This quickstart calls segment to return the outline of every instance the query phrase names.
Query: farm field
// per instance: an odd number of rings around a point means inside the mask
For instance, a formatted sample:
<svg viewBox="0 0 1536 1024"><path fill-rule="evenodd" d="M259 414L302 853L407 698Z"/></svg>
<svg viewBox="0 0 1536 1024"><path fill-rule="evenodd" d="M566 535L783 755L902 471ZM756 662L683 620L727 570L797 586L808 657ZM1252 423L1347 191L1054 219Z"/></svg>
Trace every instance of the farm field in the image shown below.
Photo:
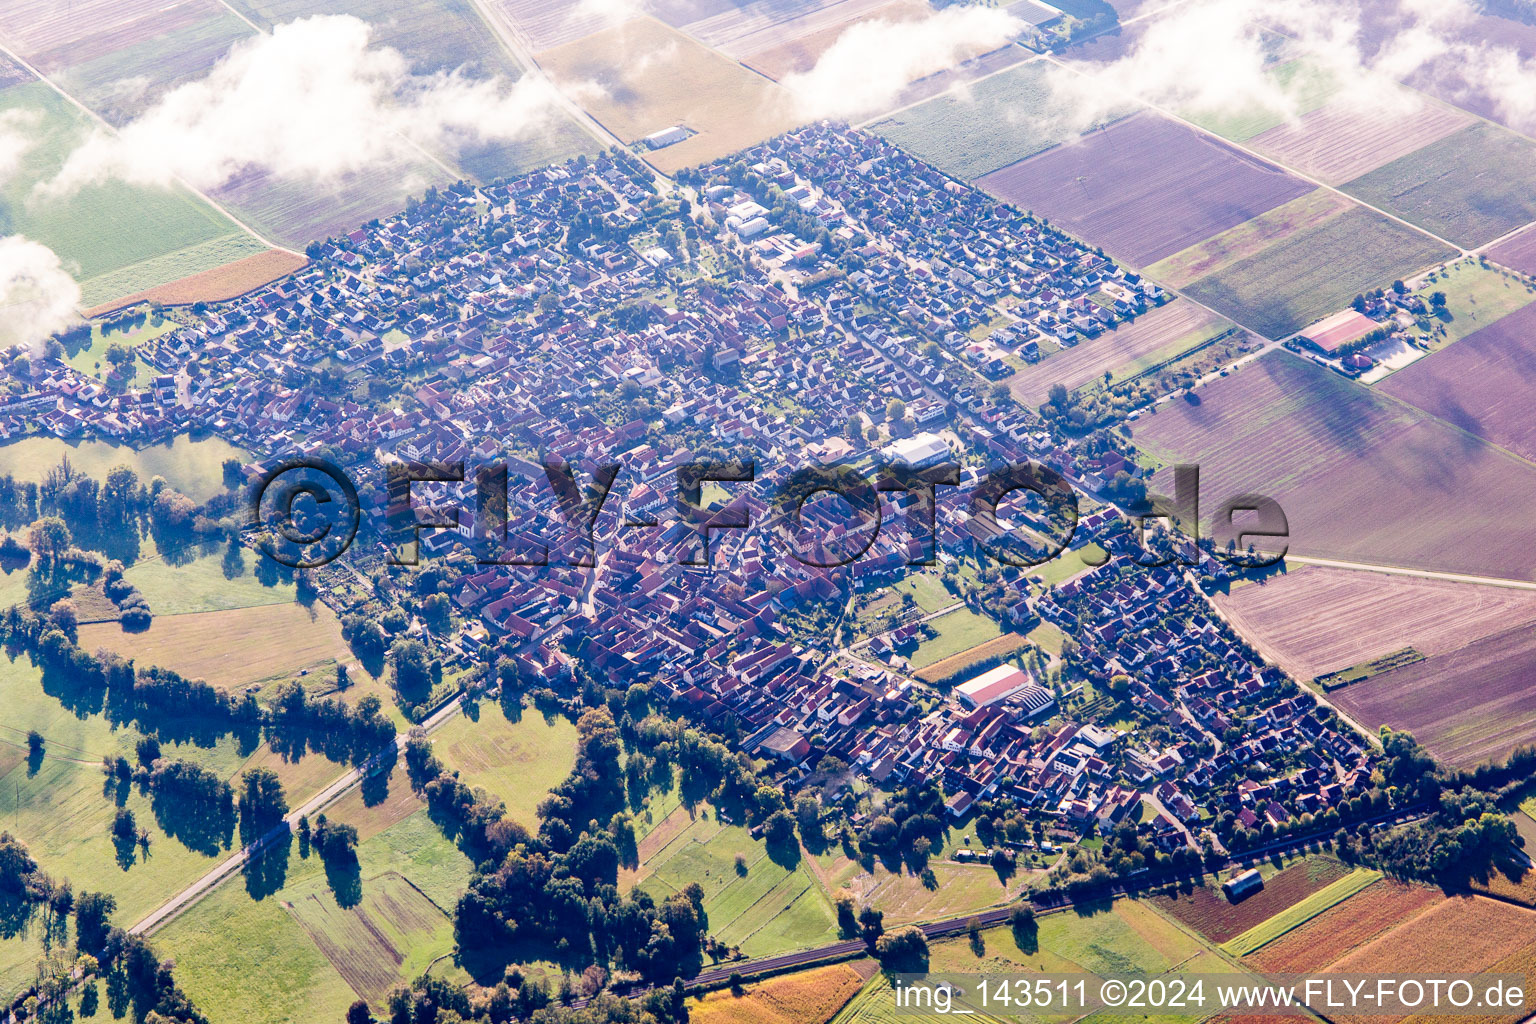
<svg viewBox="0 0 1536 1024"><path fill-rule="evenodd" d="M117 922L129 925L207 872L228 853L235 835L184 831L177 823L164 821L152 800L132 786L119 795L152 840L149 851L116 848L110 834L118 794L104 792L100 765L103 755L132 757L141 733L134 726L112 721L92 705L90 695L51 681L46 691L38 671L25 660L0 660L0 691L6 695L7 717L0 729L0 817L52 876L81 888L110 891L117 902ZM201 722L171 717L161 723L158 730L165 756L192 761L229 780L247 766L269 766L278 771L291 803L301 803L346 770L316 754L295 762L281 762L264 743L249 751L235 736L200 736ZM15 984L31 980L35 941L0 941L0 991L9 994ZM34 729L44 736L44 758L34 767L26 762L26 734Z"/></svg>
<svg viewBox="0 0 1536 1024"><path fill-rule="evenodd" d="M558 83L594 82L602 93L587 89L583 103L594 117L623 140L632 141L671 125L682 124L698 133L683 141L647 154L645 158L665 173L732 153L791 126L787 97L776 85L652 18L643 17L540 54L540 61ZM626 58L626 54L668 54L665 60L640 62Z"/></svg>
<svg viewBox="0 0 1536 1024"><path fill-rule="evenodd" d="M1461 648L1333 691L1331 701L1372 731L1384 724L1410 732L1440 761L1468 768L1485 760L1501 758L1517 746L1536 739L1536 717L1530 713L1536 698L1530 683L1536 668L1536 629L1526 624L1473 642Z"/></svg>
<svg viewBox="0 0 1536 1024"><path fill-rule="evenodd" d="M283 904L314 944L337 969L352 990L375 1005L382 1005L393 987L423 974L437 956L453 948L453 925L450 917L400 874L389 872L370 880L359 904L341 907L334 895L318 878L308 886L309 892L296 891Z"/></svg>
<svg viewBox="0 0 1536 1024"><path fill-rule="evenodd" d="M1472 121L1464 112L1437 103L1422 101L1411 113L1362 109L1358 104L1336 102L1306 112L1294 122L1276 125L1248 139L1249 145L1283 164L1331 185L1342 184L1458 131ZM1405 93L1405 102L1417 98Z"/></svg>
<svg viewBox="0 0 1536 1024"><path fill-rule="evenodd" d="M1462 246L1477 246L1491 241L1536 218L1536 145L1521 137L1487 124L1478 122L1344 184L1343 190Z"/></svg>
<svg viewBox="0 0 1536 1024"><path fill-rule="evenodd" d="M1263 972L1303 972L1321 968L1415 916L1445 898L1440 890L1422 885L1402 883L1384 879L1326 910L1248 956L1248 961Z"/></svg>
<svg viewBox="0 0 1536 1024"><path fill-rule="evenodd" d="M1424 235L1369 210L1356 207L1304 227L1185 286L1186 294L1272 340L1287 336L1320 317L1345 307L1356 293L1387 285L1455 254L1452 250Z"/></svg>
<svg viewBox="0 0 1536 1024"><path fill-rule="evenodd" d="M38 54L33 65L114 126L121 126L144 111L178 83L205 72L235 44L255 34L248 24L216 0L191 0L135 14L129 21L92 32L103 22L92 21L83 26L89 34L73 43ZM136 83L134 88L124 88L125 80Z"/></svg>
<svg viewBox="0 0 1536 1024"><path fill-rule="evenodd" d="M1014 398L1034 408L1045 401L1051 386L1060 383L1070 391L1101 378L1108 371L1121 378L1138 372L1138 366L1151 365L1195 346L1226 329L1229 325L1213 314L1192 302L1174 300L1143 315L1130 323L1052 354L1006 378Z"/></svg>
<svg viewBox="0 0 1536 1024"><path fill-rule="evenodd" d="M980 186L1004 199L1044 217L1142 268L1312 190L1312 185L1176 123L1142 113L1096 133L1078 145L1057 149L1009 166L979 179Z"/></svg>
<svg viewBox="0 0 1536 1024"><path fill-rule="evenodd" d="M172 441L139 449L98 440L70 441L52 437L32 436L0 446L0 473L8 473L19 481L40 482L65 456L80 473L102 480L113 467L127 464L145 484L155 476L162 476L173 487L197 501L204 501L223 489L222 464L226 459L237 458L244 462L250 454L215 436L196 440L184 433Z"/></svg>
<svg viewBox="0 0 1536 1024"><path fill-rule="evenodd" d="M1147 268L1148 275L1171 287L1182 288L1194 281L1224 269L1243 259L1250 257L1302 230L1318 226L1356 207L1348 198L1324 189L1316 189L1164 259Z"/></svg>
<svg viewBox="0 0 1536 1024"><path fill-rule="evenodd" d="M1430 656L1446 653L1477 639L1519 625L1536 624L1536 593L1490 586L1320 566L1301 566L1215 596L1215 602L1247 640L1297 679L1303 681L1408 647Z"/></svg>
<svg viewBox="0 0 1536 1024"><path fill-rule="evenodd" d="M471 786L480 786L505 804L508 816L535 830L538 823L535 812L539 802L569 774L575 762L576 729L565 717L546 718L535 711L525 711L519 721L509 722L499 704L493 701L479 701L475 719L461 713L434 734L434 751L447 767L458 770L460 778Z"/></svg>
<svg viewBox="0 0 1536 1024"><path fill-rule="evenodd" d="M22 131L31 144L21 168L0 183L0 233L25 235L52 248L83 288L85 305L95 305L120 295L139 291L266 249L231 220L188 190L136 187L116 180L85 187L65 199L34 198L33 185L52 177L69 153L90 129L86 117L46 85L34 80L0 89L0 114L14 110L29 110L33 119Z"/></svg>
<svg viewBox="0 0 1536 1024"><path fill-rule="evenodd" d="M1350 873L1295 903L1266 920L1222 944L1223 951L1235 956L1250 954L1343 901L1352 897L1381 879L1380 872L1363 868L1357 868Z"/></svg>
<svg viewBox="0 0 1536 1024"><path fill-rule="evenodd" d="M122 297L85 311L86 316L99 316L111 311L146 302L155 302L166 306L187 305L200 301L213 302L234 298L302 268L307 262L306 258L278 249L273 249L236 259L222 266L194 273L168 283Z"/></svg>
<svg viewBox="0 0 1536 1024"><path fill-rule="evenodd" d="M824 1024L837 1014L862 988L873 966L866 960L855 965L839 964L781 976L752 984L743 996L735 996L728 990L712 992L688 1007L689 1019L697 1024Z"/></svg>
<svg viewBox="0 0 1536 1024"><path fill-rule="evenodd" d="M1349 868L1333 858L1313 857L1292 864L1266 878L1263 889L1235 903L1230 903L1217 882L1200 886L1186 893L1154 896L1150 901L1153 906L1214 943L1226 943L1351 874Z"/></svg>
<svg viewBox="0 0 1536 1024"><path fill-rule="evenodd" d="M338 620L329 608L317 602L312 609L296 603L280 604L176 615L156 615L147 631L129 634L114 622L80 626L80 644L88 650L107 648L134 659L138 664L165 667L231 692L262 680L293 677L302 670L351 660L351 654L342 638Z"/></svg>
<svg viewBox="0 0 1536 1024"><path fill-rule="evenodd" d="M752 956L761 956L836 940L835 911L803 858L791 869L771 860L762 841L752 839L745 828L719 822L710 808L708 817L700 815L641 865L639 886L659 901L692 882L698 882L705 892L705 907L712 935ZM743 855L745 874L734 867L736 855Z"/></svg>
<svg viewBox="0 0 1536 1024"><path fill-rule="evenodd" d="M871 124L868 129L954 176L967 181L1073 140L1078 136L1133 113L1129 105L1090 124L1077 124L1070 108L1055 100L1049 80L1054 68L1044 62L1030 62L976 82L964 97L945 94Z"/></svg>
<svg viewBox="0 0 1536 1024"><path fill-rule="evenodd" d="M924 886L919 877L904 872L898 876L877 863L873 874L861 873L852 880L849 887L863 900L883 912L887 926L938 919L982 909L1002 903L1013 889L1005 889L993 868L984 865L929 861L938 883L937 889L931 890ZM1011 884L1017 888L1017 878Z"/></svg>
<svg viewBox="0 0 1536 1024"><path fill-rule="evenodd" d="M1377 388L1529 460L1536 457L1536 426L1528 415L1531 386L1536 383L1536 304L1531 304L1467 336L1460 341L1393 374ZM1520 294L1529 299L1530 293L1521 287Z"/></svg>
<svg viewBox="0 0 1536 1024"><path fill-rule="evenodd" d="M985 660L1013 653L1028 645L1027 637L1010 632L958 654L935 662L919 672L918 677L928 682L937 682Z"/></svg>
<svg viewBox="0 0 1536 1024"><path fill-rule="evenodd" d="M1478 896L1448 897L1392 931L1333 962L1330 969L1336 973L1381 973L1406 974L1418 971L1474 972L1484 970L1505 956L1530 944L1536 934L1536 912Z"/></svg>
<svg viewBox="0 0 1536 1024"><path fill-rule="evenodd" d="M1488 255L1490 260L1528 275L1536 275L1536 227L1524 231L1489 250Z"/></svg>
<svg viewBox="0 0 1536 1024"><path fill-rule="evenodd" d="M296 842L290 845L286 869L275 891L255 901L237 876L155 933L155 950L178 961L177 981L216 1024L306 1024L318 1020L336 1019L356 997L351 980L367 986L392 973L391 985L405 983L432 959L452 949L451 925L439 900L461 891L467 885L472 865L438 831L424 810L359 844L362 910L376 923L393 903L408 909L409 924L397 923L377 936L359 934L357 909L337 912L318 855L302 859ZM411 938L410 956L397 964L382 947ZM207 935L217 934L224 940L209 949Z"/></svg>
<svg viewBox="0 0 1536 1024"><path fill-rule="evenodd" d="M1236 142L1245 142L1288 121L1287 114L1300 118L1324 106L1335 92L1336 84L1326 69L1303 59L1295 59L1272 65L1266 71L1273 87L1290 102L1290 111L1276 110L1263 105L1244 110L1190 110L1184 112L1185 119L1207 130Z"/></svg>
<svg viewBox="0 0 1536 1024"><path fill-rule="evenodd" d="M156 617L202 612L224 611L261 605L285 604L295 601L294 584L279 582L269 586L254 575L258 554L242 548L243 569L232 577L225 574L225 556L217 551L188 558L184 556L168 560L151 551L147 540L139 561L125 569L124 577L142 592Z"/></svg>
<svg viewBox="0 0 1536 1024"><path fill-rule="evenodd" d="M963 607L932 619L928 623L936 632L936 636L921 642L908 660L914 669L921 669L940 661L965 652L978 645L995 639L1001 635L1001 630L995 621Z"/></svg>
<svg viewBox="0 0 1536 1024"><path fill-rule="evenodd" d="M1223 503L1240 494L1265 493L1281 505L1289 522L1289 548L1299 554L1526 579L1536 577L1536 554L1525 555L1528 545L1519 523L1489 520L1487 508L1520 508L1536 490L1536 475L1528 465L1489 444L1284 351L1275 351L1199 390L1196 402L1173 402L1135 424L1135 443L1163 464L1193 461L1201 466L1202 505L1212 519ZM1152 488L1171 486L1163 479L1154 479Z"/></svg>
<svg viewBox="0 0 1536 1024"><path fill-rule="evenodd" d="M752 31L722 47L750 67L777 81L790 74L808 72L847 29L860 22L879 21L895 24L919 19L931 13L932 9L924 0L842 0L823 8L817 8L767 29ZM690 25L683 30L697 36Z"/></svg>

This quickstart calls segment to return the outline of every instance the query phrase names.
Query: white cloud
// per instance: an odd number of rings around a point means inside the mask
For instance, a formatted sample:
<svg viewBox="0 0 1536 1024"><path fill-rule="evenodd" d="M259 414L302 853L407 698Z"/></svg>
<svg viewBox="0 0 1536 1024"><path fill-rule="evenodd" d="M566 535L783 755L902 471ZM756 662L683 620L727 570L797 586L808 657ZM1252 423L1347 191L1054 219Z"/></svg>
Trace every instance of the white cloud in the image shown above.
<svg viewBox="0 0 1536 1024"><path fill-rule="evenodd" d="M23 108L15 108L0 112L0 184L7 182L21 169L23 159L35 144L30 133L40 119L36 111Z"/></svg>
<svg viewBox="0 0 1536 1024"><path fill-rule="evenodd" d="M949 67L974 54L1001 46L1025 29L1025 23L997 8L957 6L943 9L917 21L894 22L881 18L856 23L841 33L810 71L788 75L780 82L791 95L798 116L810 119L829 117L842 118L874 113L891 104L909 82Z"/></svg>
<svg viewBox="0 0 1536 1024"><path fill-rule="evenodd" d="M48 247L19 235L0 236L0 350L20 343L36 354L43 340L74 322L81 297L79 286L64 269L57 254Z"/></svg>
<svg viewBox="0 0 1536 1024"><path fill-rule="evenodd" d="M413 74L405 57L390 47L371 46L371 28L353 16L316 16L277 26L272 33L239 43L202 79L178 86L116 134L99 129L71 153L56 177L39 190L55 197L109 177L165 186L178 177L200 188L214 188L249 170L263 170L283 178L326 182L365 168L397 165L415 156L401 135L429 148L452 151L470 140L506 140L538 131L551 112L555 96L545 80L533 75L509 86L501 79L474 80L460 73Z"/></svg>
<svg viewBox="0 0 1536 1024"><path fill-rule="evenodd" d="M1283 46L1285 56L1302 58L1308 70L1331 78L1334 103L1382 117L1404 116L1423 104L1423 98L1397 84L1416 73L1434 75L1488 95L1502 114L1518 127L1536 123L1536 65L1496 42L1470 42L1463 32L1475 16L1464 0L1400 0L1396 11L1373 11L1369 20L1355 0L1288 0L1283 5L1260 0L1192 0L1147 21L1125 54L1111 61L1081 63L1086 76L1058 69L1052 76L1053 87L1085 123L1130 98L1188 115L1265 111L1290 121L1305 113L1309 77L1303 73L1284 83L1275 74L1275 46Z"/></svg>

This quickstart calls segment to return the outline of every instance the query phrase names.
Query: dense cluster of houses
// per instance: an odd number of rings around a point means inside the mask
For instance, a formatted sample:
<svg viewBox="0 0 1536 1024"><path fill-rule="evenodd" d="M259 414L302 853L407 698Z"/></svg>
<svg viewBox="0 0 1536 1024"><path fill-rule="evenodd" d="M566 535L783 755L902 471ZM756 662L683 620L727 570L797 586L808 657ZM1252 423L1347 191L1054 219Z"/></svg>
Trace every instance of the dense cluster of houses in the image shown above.
<svg viewBox="0 0 1536 1024"><path fill-rule="evenodd" d="M988 465L1040 459L1091 490L1130 466L1115 453L1082 454L985 384L1005 356L1035 360L1043 344L1085 344L1164 299L1159 289L1101 255L862 132L823 124L779 137L704 172L696 217L710 258L739 261L739 274L682 287L650 239L673 217L621 157L574 161L496 185L452 190L326 244L304 271L200 315L140 352L157 372L149 389L113 393L59 361L39 361L0 412L0 429L100 435L141 444L196 425L256 453L249 475L295 452L323 456L355 469L371 521L384 515L382 463L416 459L507 467L508 527L476 518L476 477L414 484L417 508L457 507L457 525L421 531L421 550L461 568L451 594L464 626L432 639L451 657L471 659L489 636L515 638L523 674L557 684L572 658L617 681L645 680L705 722L801 777L830 754L877 783L940 781L957 818L978 799L1006 796L1073 829L1122 821L1149 790L1178 821L1156 818L1156 834L1177 845L1220 786L1268 765L1260 788L1230 791L1254 814L1296 813L1356 784L1368 756L1357 739L1322 728L1302 697L1273 701L1278 679L1216 621L1177 571L1091 572L1033 603L1015 586L993 614L1019 623L1040 615L1074 637L1091 676L1130 675L1134 706L1175 733L1162 746L1061 713L1056 693L1033 678L988 680L963 696L937 696L888 663L848 656L785 626L798 610L899 579L935 543L900 495L885 495L888 517L861 557L836 568L794 554L793 534L821 553L862 543L851 520L826 501L807 503L793 529L770 501L775 486L804 464L878 465L874 428L899 398L907 412L886 439L941 458L947 444L964 464L959 486L943 490L936 529L939 548L980 547L1049 518L1017 494L985 525L966 504ZM546 475L545 462L566 463L586 482L606 462L622 466L592 540L573 525ZM679 467L719 455L754 462L753 479L714 483L725 494L695 510L680 504ZM1111 533L1117 516L1105 509L1081 520L1074 544ZM772 196L744 184L739 164Z"/></svg>

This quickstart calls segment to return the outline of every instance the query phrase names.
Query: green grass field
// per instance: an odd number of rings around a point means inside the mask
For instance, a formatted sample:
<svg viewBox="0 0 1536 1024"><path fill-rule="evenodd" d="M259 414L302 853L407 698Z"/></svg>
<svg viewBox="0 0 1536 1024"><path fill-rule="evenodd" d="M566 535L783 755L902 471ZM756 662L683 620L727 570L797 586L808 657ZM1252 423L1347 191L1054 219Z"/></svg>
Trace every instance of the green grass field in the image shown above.
<svg viewBox="0 0 1536 1024"><path fill-rule="evenodd" d="M932 613L955 603L958 599L944 584L941 578L933 572L914 572L889 588L898 595L908 593L912 595L918 607L925 613Z"/></svg>
<svg viewBox="0 0 1536 1024"><path fill-rule="evenodd" d="M154 551L152 540L146 539L140 560L124 571L124 577L141 591L156 616L195 613L290 603L296 598L293 584L280 582L270 587L256 578L254 571L258 554L247 549L242 552L242 569L232 579L225 574L223 553L201 554L180 565L162 558Z"/></svg>
<svg viewBox="0 0 1536 1024"><path fill-rule="evenodd" d="M703 888L711 933L750 956L762 956L836 940L835 912L808 867L802 862L790 870L769 859L764 843L752 839L745 828L721 824L712 817L697 819L641 867L649 873L639 885L659 900L694 881ZM739 852L746 860L745 875L737 872L733 861Z"/></svg>
<svg viewBox="0 0 1536 1024"><path fill-rule="evenodd" d="M1288 116L1298 117L1324 106L1336 91L1336 83L1326 69L1303 60L1292 60L1275 66L1266 72L1289 103L1289 110L1258 106L1247 110L1186 111L1184 115L1190 121L1214 133L1237 142L1243 142L1285 122Z"/></svg>
<svg viewBox="0 0 1536 1024"><path fill-rule="evenodd" d="M1043 61L1027 63L971 84L963 97L946 94L897 113L870 126L871 130L959 179L970 180L1074 139L1079 132L1089 131L1129 115L1134 109L1127 104L1090 124L1075 124L1071 107L1055 98L1048 76L1064 73Z"/></svg>
<svg viewBox="0 0 1536 1024"><path fill-rule="evenodd" d="M260 901L253 900L237 875L157 933L152 940L157 953L177 960L177 981L214 1024L296 1024L340 1019L356 996L349 980L392 978L388 986L408 982L434 958L452 950L451 900L467 886L472 866L427 818L423 810L358 845L363 910L388 942L360 934L357 911L340 911L330 894L319 858L300 858L297 843L292 844L284 886ZM388 944L404 955L398 966L384 948ZM323 942L338 962L329 959L316 938ZM209 935L218 935L222 941L209 945Z"/></svg>
<svg viewBox="0 0 1536 1024"><path fill-rule="evenodd" d="M1445 292L1447 299L1444 314L1433 321L1444 325L1446 332L1444 339L1432 339L1431 344L1448 344L1492 324L1536 300L1536 293L1529 286L1471 258L1455 263L1434 275L1417 293L1427 297L1437 291Z"/></svg>
<svg viewBox="0 0 1536 1024"><path fill-rule="evenodd" d="M1536 144L1494 125L1479 122L1342 185L1342 190L1465 247L1482 245L1536 219Z"/></svg>
<svg viewBox="0 0 1536 1024"><path fill-rule="evenodd" d="M38 81L0 89L0 111L30 110L34 119L24 132L32 142L19 172L0 184L0 234L22 234L54 249L83 286L87 305L154 286L227 261L230 250L245 255L263 249L230 219L187 190L130 186L117 180L87 187L64 199L33 198L32 186L55 175L68 153L88 132L87 119L55 92ZM230 245L205 251L198 247L227 238ZM167 265L156 261L176 253L189 254Z"/></svg>
<svg viewBox="0 0 1536 1024"><path fill-rule="evenodd" d="M509 722L498 703L484 700L478 704L478 721L461 714L445 724L434 736L434 750L446 767L458 770L461 779L472 786L479 786L504 802L508 815L532 828L537 825L536 807L551 790L568 776L575 762L576 728L563 716L547 720L536 711L526 710L519 722Z"/></svg>
<svg viewBox="0 0 1536 1024"><path fill-rule="evenodd" d="M920 669L1002 635L1001 630L995 621L964 608L960 608L928 621L928 625L936 631L936 636L922 642L909 659L913 669Z"/></svg>
<svg viewBox="0 0 1536 1024"><path fill-rule="evenodd" d="M1354 209L1302 230L1185 287L1185 293L1239 323L1271 339L1283 338L1322 316L1345 307L1355 295L1408 276L1455 254L1429 238L1366 209Z"/></svg>
<svg viewBox="0 0 1536 1024"><path fill-rule="evenodd" d="M216 436L195 440L188 435L181 435L169 444L158 444L139 450L98 440L68 441L54 437L32 436L0 447L0 473L9 473L18 480L38 482L66 456L77 470L98 480L104 480L110 470L119 465L128 465L146 485L155 476L163 476L171 486L200 502L223 490L222 463L227 458L249 459L248 454Z"/></svg>
<svg viewBox="0 0 1536 1024"><path fill-rule="evenodd" d="M1381 872L1358 867L1349 874L1221 945L1223 951L1234 956L1245 956L1252 953L1333 906L1352 896L1381 878Z"/></svg>
<svg viewBox="0 0 1536 1024"><path fill-rule="evenodd" d="M1081 547L1065 551L1053 559L1031 570L1030 575L1048 585L1055 585L1092 567L1085 557L1094 558L1093 565L1102 564L1108 553L1093 541Z"/></svg>

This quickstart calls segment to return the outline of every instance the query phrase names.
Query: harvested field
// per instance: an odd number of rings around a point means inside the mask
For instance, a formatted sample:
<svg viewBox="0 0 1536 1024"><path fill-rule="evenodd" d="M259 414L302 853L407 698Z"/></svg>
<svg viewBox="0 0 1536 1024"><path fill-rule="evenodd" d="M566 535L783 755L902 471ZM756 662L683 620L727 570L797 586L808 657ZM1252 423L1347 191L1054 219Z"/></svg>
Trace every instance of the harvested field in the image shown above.
<svg viewBox="0 0 1536 1024"><path fill-rule="evenodd" d="M781 976L751 985L744 996L736 997L726 990L711 993L698 1002L689 1006L689 1019L700 1024L825 1024L859 991L865 980L854 968L846 964L835 965Z"/></svg>
<svg viewBox="0 0 1536 1024"><path fill-rule="evenodd" d="M1529 275L1536 275L1536 228L1530 228L1501 243L1488 252L1489 259L1502 265Z"/></svg>
<svg viewBox="0 0 1536 1024"><path fill-rule="evenodd" d="M1331 973L1411 974L1421 972L1470 973L1480 971L1531 942L1536 933L1536 912L1477 896L1462 896L1443 899L1392 931L1332 963Z"/></svg>
<svg viewBox="0 0 1536 1024"><path fill-rule="evenodd" d="M945 679L983 661L1013 653L1028 645L1028 638L1015 633L1006 633L1001 636L976 646L965 652L936 662L917 673L918 677L927 682L934 682Z"/></svg>
<svg viewBox="0 0 1536 1024"><path fill-rule="evenodd" d="M1178 461L1200 464L1203 507L1208 527L1223 503L1243 494L1266 494L1281 504L1289 522L1289 547L1299 554L1524 579L1536 578L1536 528L1489 512L1524 508L1536 494L1536 470L1498 448L1307 361L1277 349L1231 375L1200 388L1194 402L1178 401L1135 423L1135 443L1166 465ZM1165 469L1153 483L1153 491L1172 486Z"/></svg>
<svg viewBox="0 0 1536 1024"><path fill-rule="evenodd" d="M37 64L47 53L81 45L91 37L116 37L117 45L131 45L143 37L143 24L153 21L155 14L167 6L162 0L81 0L75 3L62 4L52 0L3 0L0 4L0 32L6 37L7 45L31 63Z"/></svg>
<svg viewBox="0 0 1536 1024"><path fill-rule="evenodd" d="M1054 150L999 170L980 179L981 186L1015 204L1042 215L1137 266L1149 265L1312 190L1312 186L1274 166L1250 157L1222 143L1166 119L1142 113L1085 138L1080 144Z"/></svg>
<svg viewBox="0 0 1536 1024"><path fill-rule="evenodd" d="M1346 183L1343 190L1464 247L1484 244L1536 219L1536 143L1486 123L1476 123Z"/></svg>
<svg viewBox="0 0 1536 1024"><path fill-rule="evenodd" d="M894 24L918 19L931 14L932 8L922 0L873 0L845 0L776 26L772 29L752 33L726 49L750 67L777 81L789 74L807 72L846 29L859 22L878 20Z"/></svg>
<svg viewBox="0 0 1536 1024"><path fill-rule="evenodd" d="M1187 894L1153 897L1151 902L1161 910L1216 943L1225 942L1243 933L1349 874L1351 869L1333 858L1315 857L1289 866L1267 879L1263 889L1234 904L1230 902L1217 885L1204 885Z"/></svg>
<svg viewBox="0 0 1536 1024"><path fill-rule="evenodd" d="M1254 256L1300 231L1316 227L1356 207L1348 198L1324 189L1317 189L1147 267L1148 275L1171 287L1182 288L1199 279L1227 268L1241 260Z"/></svg>
<svg viewBox="0 0 1536 1024"><path fill-rule="evenodd" d="M1476 641L1457 650L1379 675L1336 691L1330 700L1372 731L1384 724L1410 732L1439 760L1464 767L1505 756L1516 746L1536 740L1536 629L1527 624Z"/></svg>
<svg viewBox="0 0 1536 1024"><path fill-rule="evenodd" d="M1101 379L1106 371L1115 372L1165 350L1167 359L1227 329L1228 324L1195 303L1176 300L1096 338L1084 340L1074 347L1062 349L1014 374L1007 382L1014 397L1032 408L1045 402L1050 386L1060 383L1070 391L1090 382Z"/></svg>
<svg viewBox="0 0 1536 1024"><path fill-rule="evenodd" d="M1249 955L1247 961L1263 972L1305 972L1319 969L1416 916L1426 908L1444 899L1440 890L1420 885L1408 885L1383 879Z"/></svg>
<svg viewBox="0 0 1536 1024"><path fill-rule="evenodd" d="M359 996L381 1005L393 987L408 979L402 969L413 946L429 942L440 946L446 937L451 948L452 923L444 912L399 874L391 873L364 883L362 902L350 908L339 907L330 891L313 892L284 905L312 941Z"/></svg>
<svg viewBox="0 0 1536 1024"><path fill-rule="evenodd" d="M962 94L946 94L896 113L871 125L869 129L957 178L968 180L1076 139L1080 130L1094 130L1128 115L1134 111L1129 105L1110 113L1092 125L1073 125L1069 110L1055 100L1049 76L1063 72L1043 62L1030 62L981 80Z"/></svg>
<svg viewBox="0 0 1536 1024"><path fill-rule="evenodd" d="M1253 137L1248 144L1283 164L1334 186L1356 178L1463 128L1472 120L1461 110L1426 101L1414 112L1404 115L1367 110L1344 103L1332 103L1304 114L1294 122L1277 125Z"/></svg>
<svg viewBox="0 0 1536 1024"><path fill-rule="evenodd" d="M210 270L205 271L110 302L86 311L85 317L94 317L143 302L157 302L163 305L188 305L198 301L213 302L234 298L302 268L307 262L307 258L283 250L271 249Z"/></svg>
<svg viewBox="0 0 1536 1024"><path fill-rule="evenodd" d="M1331 883L1223 944L1222 950L1233 956L1243 956L1258 950L1338 904L1376 883L1382 877L1379 872L1364 868L1357 868L1349 874Z"/></svg>
<svg viewBox="0 0 1536 1024"><path fill-rule="evenodd" d="M1472 641L1515 626L1536 623L1536 592L1400 575L1317 566L1304 566L1215 596L1216 603L1242 635L1294 677L1305 681L1409 646L1429 657L1446 653Z"/></svg>
<svg viewBox="0 0 1536 1024"><path fill-rule="evenodd" d="M1509 901L1536 908L1536 869L1524 871L1519 879L1513 879L1501 871L1495 871L1490 878L1480 881L1475 880L1470 883L1470 888L1479 893L1483 893ZM1522 834L1529 835L1528 826L1533 823L1523 810L1521 814L1512 816Z"/></svg>
<svg viewBox="0 0 1536 1024"><path fill-rule="evenodd" d="M683 141L645 155L647 160L666 173L728 155L793 125L788 96L773 83L651 18L642 17L542 54L540 60L555 80L567 83L594 82L602 89L601 96L589 90L583 102L594 118L628 142L677 123L698 133ZM653 59L639 61L641 53Z"/></svg>
<svg viewBox="0 0 1536 1024"><path fill-rule="evenodd" d="M1388 378L1378 388L1454 425L1528 459L1536 459L1536 425L1529 413L1536 380L1536 304L1529 304L1428 357L1419 360Z"/></svg>
<svg viewBox="0 0 1536 1024"><path fill-rule="evenodd" d="M1363 207L1354 207L1283 236L1270 245L1186 286L1185 293L1272 340L1287 336L1320 317L1346 306L1355 294L1392 283L1454 255L1453 251L1425 235Z"/></svg>
<svg viewBox="0 0 1536 1024"><path fill-rule="evenodd" d="M103 647L134 659L139 664L173 669L189 678L202 679L219 688L229 690L333 660L350 660L351 654L341 636L338 620L331 610L318 602L312 610L296 603L258 606L224 611L155 616L149 629L141 633L126 633L115 623L81 626L79 642L87 651Z"/></svg>
<svg viewBox="0 0 1536 1024"><path fill-rule="evenodd" d="M916 80L908 84L884 109L897 110L923 102L964 84L998 73L1032 58L1033 52L1011 43L998 49L975 56L951 67Z"/></svg>
<svg viewBox="0 0 1536 1024"><path fill-rule="evenodd" d="M608 11L595 5L582 6L578 0L494 0L494 4L505 16L523 43L531 50L540 51L568 43L612 26L614 20Z"/></svg>

